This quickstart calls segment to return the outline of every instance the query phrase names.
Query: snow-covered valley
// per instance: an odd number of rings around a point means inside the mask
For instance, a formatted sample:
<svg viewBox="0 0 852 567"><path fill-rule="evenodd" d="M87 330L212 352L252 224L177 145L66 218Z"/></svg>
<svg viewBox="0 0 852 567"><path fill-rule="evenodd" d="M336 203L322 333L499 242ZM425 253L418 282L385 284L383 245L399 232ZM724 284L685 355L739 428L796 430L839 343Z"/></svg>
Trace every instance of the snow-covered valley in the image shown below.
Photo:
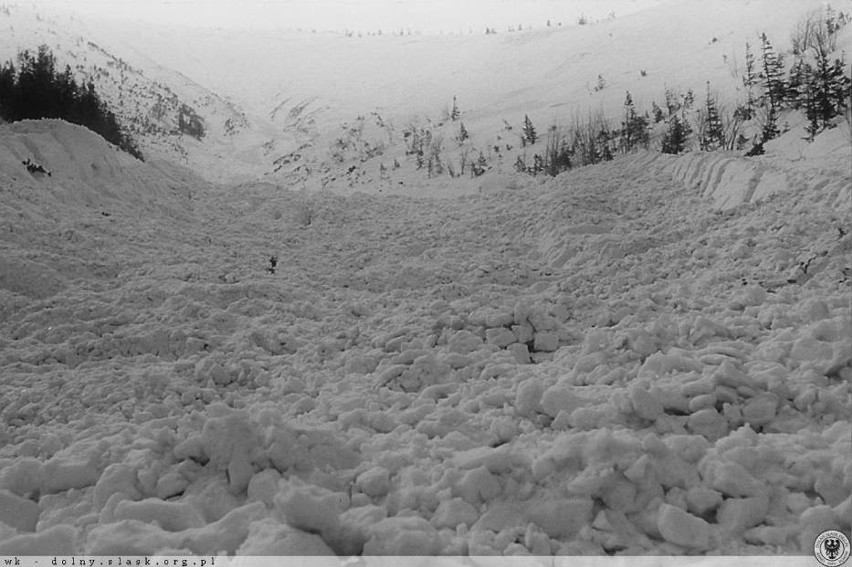
<svg viewBox="0 0 852 567"><path fill-rule="evenodd" d="M348 141L337 157L328 155L344 119L370 113L368 90L336 93L346 106L292 111L329 82L322 72L303 92L286 99L267 76L239 134L229 138L211 130L206 141L153 141L146 149L189 143L188 160L153 152L141 163L85 128L54 119L0 124L0 555L253 555L257 556L712 555L810 556L818 533L832 529L849 534L852 515L852 226L851 134L848 119L806 142L801 117L789 114L789 131L766 144L766 156L694 151L677 156L643 150L553 176L517 174L509 150L479 177L426 176L407 155L402 129L407 82L400 81L381 112L393 119ZM513 91L502 83L491 91L459 91L479 147L508 140L502 117L535 110L545 122L556 94ZM521 55L551 50L562 30L515 36ZM701 68L664 80L676 65L665 63L641 93L694 82ZM422 101L431 107L456 85L434 77ZM627 18L587 32L641 34ZM635 74L638 57L625 63L613 58L607 76ZM387 136L383 155L363 157L369 137ZM282 105L281 119L256 122L263 104ZM584 95L616 108L624 94L608 91ZM364 44L388 59L396 38ZM239 105L222 98L209 104L240 116ZM214 183L231 165L243 182ZM780 10L766 24L781 30L789 15ZM691 55L719 59L718 44ZM475 37L424 40L477 44ZM495 58L476 73L498 74ZM190 69L185 52L173 64Z"/></svg>
<svg viewBox="0 0 852 567"><path fill-rule="evenodd" d="M83 129L57 121L6 126L0 136L13 159L3 161L2 442L0 462L2 553L57 554L243 553L260 555L365 554L564 554L803 553L823 528L850 529L850 366L848 178L800 187L723 212L700 194L724 189L694 166L691 185L672 179L689 159L640 154L514 190L450 199L304 194L261 182L222 190L184 172L136 163ZM35 148L54 170L35 178L15 159Z"/></svg>

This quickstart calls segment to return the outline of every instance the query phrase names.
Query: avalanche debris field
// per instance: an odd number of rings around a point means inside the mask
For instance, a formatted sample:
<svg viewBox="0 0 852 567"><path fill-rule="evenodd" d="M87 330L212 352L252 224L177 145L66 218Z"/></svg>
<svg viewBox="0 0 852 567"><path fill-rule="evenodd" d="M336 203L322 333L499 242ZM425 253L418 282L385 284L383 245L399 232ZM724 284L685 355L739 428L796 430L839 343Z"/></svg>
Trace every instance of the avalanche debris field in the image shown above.
<svg viewBox="0 0 852 567"><path fill-rule="evenodd" d="M720 210L672 172L681 161L643 153L508 190L451 198L291 192L270 182L216 187L171 166L135 162L79 127L49 122L2 127L7 150L0 166L0 554L139 554L170 553L274 555L597 554L806 554L822 529L850 530L852 329L850 321L848 178L803 183L761 201ZM37 147L53 166L52 176L28 172L20 162Z"/></svg>

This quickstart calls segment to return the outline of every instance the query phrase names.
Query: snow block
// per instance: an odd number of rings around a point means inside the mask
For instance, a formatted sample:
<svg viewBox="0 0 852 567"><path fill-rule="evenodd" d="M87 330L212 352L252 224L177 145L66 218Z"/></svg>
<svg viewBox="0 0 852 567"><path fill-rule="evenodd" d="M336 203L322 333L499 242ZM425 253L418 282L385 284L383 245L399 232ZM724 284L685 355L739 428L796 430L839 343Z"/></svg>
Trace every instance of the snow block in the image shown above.
<svg viewBox="0 0 852 567"><path fill-rule="evenodd" d="M707 522L675 506L664 503L659 508L657 520L657 528L665 540L680 546L692 549L704 550L710 547L712 535L712 528Z"/></svg>
<svg viewBox="0 0 852 567"><path fill-rule="evenodd" d="M447 528L455 530L457 526L464 525L469 527L475 523L479 517L479 512L471 504L460 498L453 498L440 503L430 522L437 529Z"/></svg>
<svg viewBox="0 0 852 567"><path fill-rule="evenodd" d="M115 507L114 516L115 521L126 520L136 520L157 525L166 531L177 532L203 526L207 523L201 513L191 505L181 502L169 502L153 498L149 498L138 502L127 500L122 501Z"/></svg>
<svg viewBox="0 0 852 567"><path fill-rule="evenodd" d="M247 488L247 493L249 501L255 501L262 502L269 507L273 507L275 498L279 491L279 487L282 477L276 469L270 468L259 472L252 477Z"/></svg>
<svg viewBox="0 0 852 567"><path fill-rule="evenodd" d="M383 467L378 466L370 469L360 474L356 480L356 487L363 493L373 498L377 498L386 495L390 488L390 472Z"/></svg>
<svg viewBox="0 0 852 567"><path fill-rule="evenodd" d="M542 408L546 414L553 418L557 417L560 411L565 411L570 414L576 409L588 405L590 401L574 393L574 388L564 385L557 384L547 389L542 396Z"/></svg>
<svg viewBox="0 0 852 567"><path fill-rule="evenodd" d="M581 528L592 521L594 502L589 498L573 499L555 498L535 503L528 512L529 520L538 526L551 538L570 538L577 534Z"/></svg>
<svg viewBox="0 0 852 567"><path fill-rule="evenodd" d="M725 500L719 508L716 515L717 521L723 531L737 536L742 532L759 524L765 519L769 508L769 500L766 495L747 498L733 498Z"/></svg>
<svg viewBox="0 0 852 567"><path fill-rule="evenodd" d="M557 334L549 331L536 331L534 335L534 350L542 352L555 352L559 347L559 339Z"/></svg>
<svg viewBox="0 0 852 567"><path fill-rule="evenodd" d="M699 465L699 471L706 484L712 488L733 497L742 497L757 496L764 493L766 489L764 485L747 471L743 466L737 463L728 461L723 462L705 457Z"/></svg>
<svg viewBox="0 0 852 567"><path fill-rule="evenodd" d="M702 486L692 486L687 490L686 499L688 510L693 513L699 515L703 515L719 506L723 500L722 494L715 490Z"/></svg>
<svg viewBox="0 0 852 567"><path fill-rule="evenodd" d="M742 409L742 419L751 425L756 426L764 425L770 422L775 418L778 404L777 399L773 394L766 393L749 399Z"/></svg>
<svg viewBox="0 0 852 567"><path fill-rule="evenodd" d="M234 413L226 416L208 419L205 423L202 430L201 441L205 453L210 460L210 465L219 470L227 470L230 490L235 494L245 491L254 471L250 461L251 452L258 444L255 431L247 416L242 413Z"/></svg>
<svg viewBox="0 0 852 567"><path fill-rule="evenodd" d="M451 352L464 355L469 354L478 350L483 346L483 342L482 338L465 329L452 334L448 341L448 346Z"/></svg>
<svg viewBox="0 0 852 567"><path fill-rule="evenodd" d="M276 501L276 507L283 516L287 524L296 529L308 532L321 534L324 538L328 538L340 529L339 513L335 509L322 499L310 492L309 487L305 486L291 486L289 490L279 495Z"/></svg>
<svg viewBox="0 0 852 567"><path fill-rule="evenodd" d="M513 356L516 362L520 364L531 364L531 358L529 350L527 344L515 343L506 348Z"/></svg>
<svg viewBox="0 0 852 567"><path fill-rule="evenodd" d="M259 502L255 502L232 510L219 520L206 526L185 531L186 538L182 546L199 555L217 555L223 552L233 555L246 538L251 524L266 517L267 513L265 505Z"/></svg>
<svg viewBox="0 0 852 567"><path fill-rule="evenodd" d="M42 489L44 493L55 493L73 489L85 488L93 485L99 480L100 472L94 460L85 455L62 454L55 456L45 463L43 469L43 484Z"/></svg>
<svg viewBox="0 0 852 567"><path fill-rule="evenodd" d="M159 499L164 500L182 494L189 485L189 480L182 475L176 472L169 472L158 478L155 489L155 496Z"/></svg>
<svg viewBox="0 0 852 567"><path fill-rule="evenodd" d="M108 466L101 475L94 487L92 498L94 510L101 510L112 495L119 492L126 494L131 499L138 499L143 496L137 485L137 478L136 471L128 465L120 463L115 463Z"/></svg>
<svg viewBox="0 0 852 567"><path fill-rule="evenodd" d="M85 553L89 555L138 555L153 555L162 549L181 547L183 534L168 532L156 525L136 520L124 520L118 522L96 526L89 534L85 547Z"/></svg>
<svg viewBox="0 0 852 567"><path fill-rule="evenodd" d="M469 471L464 475L456 487L456 493L468 502L475 505L483 501L488 501L497 496L501 492L501 487L498 479L485 467L483 466Z"/></svg>
<svg viewBox="0 0 852 567"><path fill-rule="evenodd" d="M485 315L484 322L486 327L493 328L508 327L512 325L514 321L514 314L508 311L490 310Z"/></svg>
<svg viewBox="0 0 852 567"><path fill-rule="evenodd" d="M0 490L0 522L12 527L22 532L34 532L41 512L37 503L12 493L6 490Z"/></svg>
<svg viewBox="0 0 852 567"><path fill-rule="evenodd" d="M697 435L701 435L712 441L722 438L728 434L728 430L727 419L714 408L706 408L689 415L687 421L687 425L690 431Z"/></svg>
<svg viewBox="0 0 852 567"><path fill-rule="evenodd" d="M654 396L645 388L641 385L635 384L630 387L630 398L634 412L643 419L650 421L655 421L658 417L664 413L664 408L658 397Z"/></svg>
<svg viewBox="0 0 852 567"><path fill-rule="evenodd" d="M392 517L381 521L368 529L369 538L365 544L363 550L363 555L418 556L426 556L437 555L440 551L440 541L438 532L424 518L414 516L412 517Z"/></svg>
<svg viewBox="0 0 852 567"><path fill-rule="evenodd" d="M41 461L32 457L21 457L16 459L10 464L4 466L0 475L0 487L8 490L14 494L25 497L30 494L37 493L41 488L43 477L43 465Z"/></svg>
<svg viewBox="0 0 852 567"><path fill-rule="evenodd" d="M544 393L544 387L541 380L533 378L521 383L516 394L515 405L515 409L518 415L529 417L533 417L540 407L542 396Z"/></svg>
<svg viewBox="0 0 852 567"><path fill-rule="evenodd" d="M252 523L249 527L249 534L237 551L237 555L274 556L336 556L335 552L317 535L295 529L285 524L281 524L271 519L266 519ZM312 565L315 560L311 560Z"/></svg>
<svg viewBox="0 0 852 567"><path fill-rule="evenodd" d="M0 556L16 556L27 555L31 556L58 555L70 556L78 552L74 542L76 537L76 529L72 526L63 524L54 526L32 534L24 534L0 541Z"/></svg>
<svg viewBox="0 0 852 567"><path fill-rule="evenodd" d="M490 328L486 330L486 340L488 344L492 344L500 348L505 348L512 344L517 342L517 337L513 331L502 327Z"/></svg>

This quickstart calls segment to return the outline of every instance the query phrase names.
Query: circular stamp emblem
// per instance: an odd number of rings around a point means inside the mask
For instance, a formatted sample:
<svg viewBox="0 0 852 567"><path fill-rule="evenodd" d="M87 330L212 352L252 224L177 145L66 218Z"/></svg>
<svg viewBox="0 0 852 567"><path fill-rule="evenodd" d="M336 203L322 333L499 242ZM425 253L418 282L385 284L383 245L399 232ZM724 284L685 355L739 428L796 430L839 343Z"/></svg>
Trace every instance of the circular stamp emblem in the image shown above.
<svg viewBox="0 0 852 567"><path fill-rule="evenodd" d="M849 559L850 553L850 542L848 538L844 533L834 530L829 530L821 533L816 539L814 545L814 555L818 562L827 567L836 567L842 565Z"/></svg>

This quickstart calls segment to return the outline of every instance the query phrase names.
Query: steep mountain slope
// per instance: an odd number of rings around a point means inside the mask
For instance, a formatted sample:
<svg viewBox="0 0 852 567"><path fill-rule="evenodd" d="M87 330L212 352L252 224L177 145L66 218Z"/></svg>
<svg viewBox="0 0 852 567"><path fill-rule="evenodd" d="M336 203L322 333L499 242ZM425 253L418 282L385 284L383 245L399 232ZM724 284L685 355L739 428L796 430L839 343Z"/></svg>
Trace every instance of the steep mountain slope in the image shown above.
<svg viewBox="0 0 852 567"><path fill-rule="evenodd" d="M251 33L236 29L188 30L186 34L143 28L138 32L118 27L112 31L115 46L151 53L201 84L206 84L275 124L277 130L296 139L284 153L269 153L263 172L288 183L345 190L419 192L456 185L461 192L469 189L463 179L430 181L422 170L412 177L413 161L406 154L406 135L416 127L428 127L443 139L443 160L459 171L462 149L455 141L460 123L447 120L454 95L470 138L465 147L474 161L481 150L493 170L511 171L521 150L521 126L527 114L544 138L551 124L565 125L600 108L617 129L628 89L641 113L650 109L652 100L663 106L667 87L681 94L692 88L700 107L708 82L728 109L745 100L742 83L746 41L759 54L759 34L765 31L779 50L786 49L792 28L807 11L824 7L820 0L726 0L710 3L697 0L647 1L634 13L581 26L572 21L561 27L546 27L544 21L525 31L452 35L392 35L353 37L323 33L312 34L267 29ZM382 175L382 168L393 169L395 160L402 165L399 175Z"/></svg>
<svg viewBox="0 0 852 567"><path fill-rule="evenodd" d="M786 46L792 27L808 10L822 8L820 0L727 0L711 3L694 0L643 0L629 14L581 25L572 22L550 27L536 21L534 29L494 34L362 36L266 29L252 31L138 23L99 25L61 15L40 16L19 6L0 15L11 31L0 40L11 57L18 47L45 41L84 76L91 77L153 155L178 157L207 178L244 180L262 173L295 185L388 192L382 170L398 162L409 171L405 133L415 126L428 126L443 137L444 160L460 170L461 148L455 148L459 124L445 120L454 96L471 137L467 145L474 160L481 150L492 169L510 171L519 152L521 123L528 114L543 135L552 124L565 125L600 108L617 127L627 89L642 113L655 101L662 105L666 87L682 93L692 88L700 101L708 80L726 107L741 102L746 40L757 52L758 34L765 31L777 46ZM404 178L391 180L395 190L403 180L406 192L428 190L435 182L420 183L405 172ZM200 141L190 136L194 115L201 119L206 133ZM360 128L362 140L351 139ZM465 192L467 183L455 181Z"/></svg>
<svg viewBox="0 0 852 567"><path fill-rule="evenodd" d="M92 81L101 96L138 143L145 155L185 164L213 179L254 177L261 163L258 156L266 143L267 150L276 146L264 132L263 124L254 124L240 107L228 101L177 72L148 58L131 63L100 42L97 27L77 18L43 8L12 5L0 10L0 51L6 59L14 61L18 51L22 49L34 50L43 43L53 51L60 69L69 64L81 83ZM245 148L258 150L256 156ZM226 157L228 161L228 167L221 166Z"/></svg>

